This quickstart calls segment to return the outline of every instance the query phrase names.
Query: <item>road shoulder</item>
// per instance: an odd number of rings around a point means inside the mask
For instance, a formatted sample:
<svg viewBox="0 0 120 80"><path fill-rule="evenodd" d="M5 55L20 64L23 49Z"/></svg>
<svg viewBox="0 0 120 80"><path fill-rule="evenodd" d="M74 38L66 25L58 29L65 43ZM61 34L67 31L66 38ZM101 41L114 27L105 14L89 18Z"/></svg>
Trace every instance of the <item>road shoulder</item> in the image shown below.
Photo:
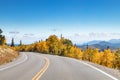
<svg viewBox="0 0 120 80"><path fill-rule="evenodd" d="M27 55L23 53L19 53L19 57L17 57L14 61L1 65L0 66L0 71L5 70L9 68L13 67L22 63L26 61L27 59ZM19 63L16 63L17 62Z"/></svg>
<svg viewBox="0 0 120 80"><path fill-rule="evenodd" d="M114 76L115 77L120 80L120 70L110 68L100 65L90 62L86 61L82 61L93 66L109 74Z"/></svg>

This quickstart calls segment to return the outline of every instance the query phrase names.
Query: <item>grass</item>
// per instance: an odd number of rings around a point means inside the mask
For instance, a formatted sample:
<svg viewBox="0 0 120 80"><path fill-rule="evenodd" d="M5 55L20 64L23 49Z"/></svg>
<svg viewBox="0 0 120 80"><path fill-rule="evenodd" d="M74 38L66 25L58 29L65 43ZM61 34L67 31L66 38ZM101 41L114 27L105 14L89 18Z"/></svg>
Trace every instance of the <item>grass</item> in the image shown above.
<svg viewBox="0 0 120 80"><path fill-rule="evenodd" d="M19 53L6 46L0 46L0 65L5 64L14 60L16 59L14 58L17 58L19 54Z"/></svg>

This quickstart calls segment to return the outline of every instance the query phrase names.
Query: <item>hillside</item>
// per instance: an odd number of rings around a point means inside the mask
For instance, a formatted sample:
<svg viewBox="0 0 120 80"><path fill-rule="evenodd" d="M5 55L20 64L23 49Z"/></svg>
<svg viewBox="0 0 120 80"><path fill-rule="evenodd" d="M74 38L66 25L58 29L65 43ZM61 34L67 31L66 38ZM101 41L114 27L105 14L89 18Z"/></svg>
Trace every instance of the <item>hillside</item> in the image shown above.
<svg viewBox="0 0 120 80"><path fill-rule="evenodd" d="M15 51L6 46L0 46L0 65L3 64L13 61L14 59L18 57L19 53L18 55L18 52Z"/></svg>

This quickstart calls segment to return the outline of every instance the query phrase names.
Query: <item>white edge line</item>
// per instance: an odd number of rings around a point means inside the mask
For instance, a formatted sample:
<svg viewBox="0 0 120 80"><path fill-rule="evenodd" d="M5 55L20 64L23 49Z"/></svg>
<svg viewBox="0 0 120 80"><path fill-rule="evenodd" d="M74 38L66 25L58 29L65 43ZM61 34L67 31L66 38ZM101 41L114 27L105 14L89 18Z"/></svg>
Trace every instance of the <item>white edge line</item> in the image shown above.
<svg viewBox="0 0 120 80"><path fill-rule="evenodd" d="M118 80L118 79L107 73L91 65L84 62L80 61L74 59L74 60L79 62L92 68L98 71L111 78L114 80Z"/></svg>
<svg viewBox="0 0 120 80"><path fill-rule="evenodd" d="M23 61L22 59L22 61L12 65L6 67L0 68L0 71L2 71L9 68L13 67L22 63L25 62L28 58L26 54L24 54L25 57Z"/></svg>

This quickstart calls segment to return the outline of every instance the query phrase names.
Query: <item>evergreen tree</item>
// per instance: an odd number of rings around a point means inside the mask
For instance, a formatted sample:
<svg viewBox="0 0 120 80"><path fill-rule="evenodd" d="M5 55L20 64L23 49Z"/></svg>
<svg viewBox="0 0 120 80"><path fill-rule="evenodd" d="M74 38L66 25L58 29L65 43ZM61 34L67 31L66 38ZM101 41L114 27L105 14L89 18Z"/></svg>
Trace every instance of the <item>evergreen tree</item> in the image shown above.
<svg viewBox="0 0 120 80"><path fill-rule="evenodd" d="M89 47L87 43L86 48L87 50Z"/></svg>
<svg viewBox="0 0 120 80"><path fill-rule="evenodd" d="M109 45L108 47L107 45L107 49L110 49Z"/></svg>
<svg viewBox="0 0 120 80"><path fill-rule="evenodd" d="M12 38L11 44L11 48L12 47L16 46L14 44L14 38Z"/></svg>
<svg viewBox="0 0 120 80"><path fill-rule="evenodd" d="M22 41L20 39L20 45L19 46L23 45L22 44Z"/></svg>
<svg viewBox="0 0 120 80"><path fill-rule="evenodd" d="M62 33L60 37L62 39L63 38Z"/></svg>
<svg viewBox="0 0 120 80"><path fill-rule="evenodd" d="M1 35L3 31L0 29L0 35Z"/></svg>
<svg viewBox="0 0 120 80"><path fill-rule="evenodd" d="M68 39L64 39L64 41L62 41L63 44L67 46L73 46L73 45L72 41Z"/></svg>
<svg viewBox="0 0 120 80"><path fill-rule="evenodd" d="M5 36L2 35L2 31L3 32L0 28L0 45L6 45L6 40Z"/></svg>

